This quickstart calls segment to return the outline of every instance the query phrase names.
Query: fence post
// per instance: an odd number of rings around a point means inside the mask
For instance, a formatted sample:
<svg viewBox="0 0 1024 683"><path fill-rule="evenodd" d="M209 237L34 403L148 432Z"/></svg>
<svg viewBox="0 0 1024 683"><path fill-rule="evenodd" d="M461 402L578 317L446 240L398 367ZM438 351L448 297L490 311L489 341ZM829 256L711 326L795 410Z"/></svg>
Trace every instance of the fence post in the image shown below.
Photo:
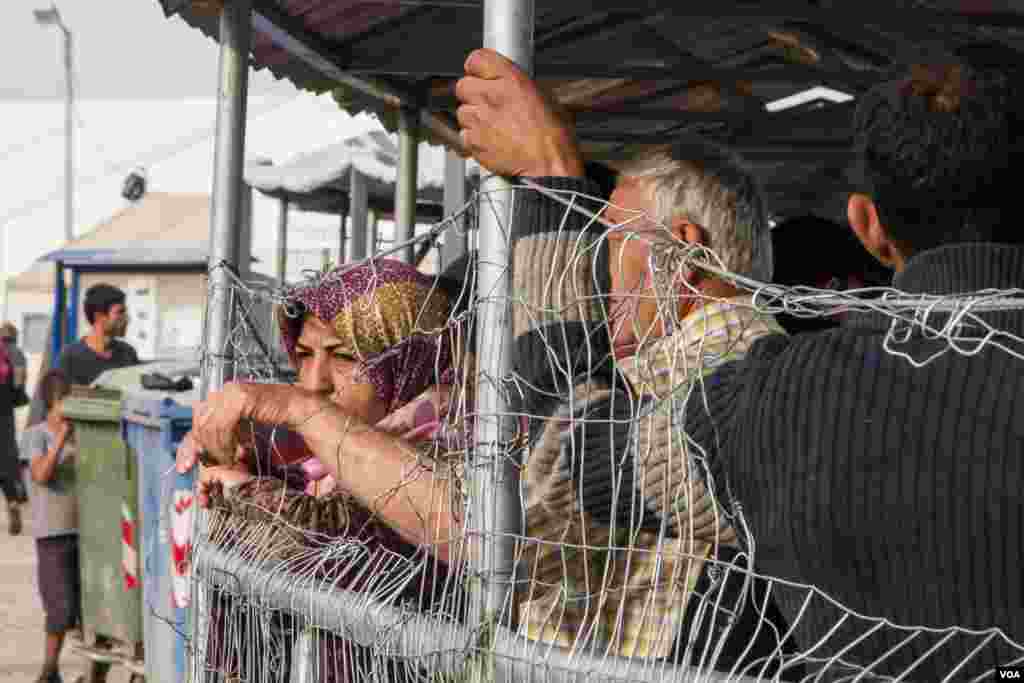
<svg viewBox="0 0 1024 683"><path fill-rule="evenodd" d="M347 244L349 240L349 228L348 224L349 212L347 208L340 213L339 234L339 248L338 265L346 263Z"/></svg>
<svg viewBox="0 0 1024 683"><path fill-rule="evenodd" d="M352 262L357 262L366 258L372 249L368 249L369 237L367 184L365 176L353 166L350 171L349 203L351 244L351 252L349 257Z"/></svg>
<svg viewBox="0 0 1024 683"><path fill-rule="evenodd" d="M237 254L235 265L241 280L246 281L251 280L252 246L252 223L253 201L253 188L242 180L240 210L238 221L236 244Z"/></svg>
<svg viewBox="0 0 1024 683"><path fill-rule="evenodd" d="M287 198L282 197L279 201L279 217L276 250L276 273L279 285L283 285L286 281L287 271L287 238L289 214L289 202Z"/></svg>
<svg viewBox="0 0 1024 683"><path fill-rule="evenodd" d="M379 213L371 208L368 212L369 233L368 244L368 254L374 254L378 249L380 240L379 235Z"/></svg>
<svg viewBox="0 0 1024 683"><path fill-rule="evenodd" d="M419 121L419 111L403 106L399 111L399 150L398 169L395 196L394 238L396 244L410 240L414 237L416 221L418 165ZM404 250L401 258L407 263L414 263L415 245L411 245Z"/></svg>
<svg viewBox="0 0 1024 683"><path fill-rule="evenodd" d="M218 90L209 258L211 284L206 335L206 353L201 394L204 398L210 390L218 388L233 377L233 357L230 347L230 338L232 312L231 281L221 263L236 267L239 250L239 232L243 215L243 172L249 56L251 41L251 0L235 0L225 4L220 20L220 72Z"/></svg>
<svg viewBox="0 0 1024 683"><path fill-rule="evenodd" d="M454 151L447 149L445 159L444 185L443 192L443 207L445 216L451 216L463 208L466 202L466 160ZM459 218L456 225L448 229L444 234L441 264L442 269L455 261L467 251L466 221L464 216Z"/></svg>
<svg viewBox="0 0 1024 683"><path fill-rule="evenodd" d="M252 36L252 0L234 0L224 4L220 20L220 53L210 237L209 274L210 279L206 321L201 396L204 400L212 389L217 389L234 377L234 360L230 342L233 300L229 275L224 266L238 267L241 221L245 218L243 202L243 172L249 56ZM191 681L205 681L204 668L206 652L210 597L193 575L191 633L194 644ZM197 542L205 535L206 515L198 514L194 518L193 537Z"/></svg>
<svg viewBox="0 0 1024 683"><path fill-rule="evenodd" d="M480 538L474 540L471 558L478 580L473 583L479 592L472 596L472 627L496 626L502 609L509 607L514 569L515 535L522 533L518 462L512 461L516 454L503 452L515 430L515 419L505 414L506 403L501 381L508 376L511 363L510 277L509 272L511 249L508 232L514 206L512 186L506 179L491 177L483 184L477 240L479 259L478 294L480 301L477 333L478 367L476 451L472 468L471 515ZM534 9L534 0L484 0L484 46L496 50L513 60L528 73L532 73ZM509 611L510 623L516 617Z"/></svg>

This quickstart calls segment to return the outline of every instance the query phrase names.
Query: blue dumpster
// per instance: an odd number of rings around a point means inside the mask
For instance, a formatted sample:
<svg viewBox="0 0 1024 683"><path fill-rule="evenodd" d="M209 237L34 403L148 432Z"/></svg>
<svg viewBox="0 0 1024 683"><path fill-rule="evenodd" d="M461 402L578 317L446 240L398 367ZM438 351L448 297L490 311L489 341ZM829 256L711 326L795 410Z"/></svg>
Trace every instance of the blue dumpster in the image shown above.
<svg viewBox="0 0 1024 683"><path fill-rule="evenodd" d="M188 548L176 547L176 526L191 518L193 475L179 475L174 467L176 449L192 424L192 408L167 397L142 392L126 395L122 405L122 437L138 463L138 495L142 529L141 536L143 576L143 627L146 680L150 683L176 683L187 680L188 605L187 578L182 581L183 565L175 566L175 555L180 559L186 556ZM178 397L185 403L195 399L191 394Z"/></svg>

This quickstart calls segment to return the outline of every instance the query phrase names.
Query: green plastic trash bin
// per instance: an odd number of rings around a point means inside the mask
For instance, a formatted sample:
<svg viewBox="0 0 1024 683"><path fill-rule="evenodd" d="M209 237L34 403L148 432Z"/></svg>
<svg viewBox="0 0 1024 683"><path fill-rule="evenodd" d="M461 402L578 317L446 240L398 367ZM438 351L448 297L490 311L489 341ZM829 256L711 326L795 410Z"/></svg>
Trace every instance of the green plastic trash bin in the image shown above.
<svg viewBox="0 0 1024 683"><path fill-rule="evenodd" d="M78 448L76 467L78 492L82 622L87 641L93 641L96 636L107 636L134 650L142 643L141 588L138 536L138 499L137 466L123 439L121 426L122 402L120 391L76 387L64 404L65 415L73 422Z"/></svg>

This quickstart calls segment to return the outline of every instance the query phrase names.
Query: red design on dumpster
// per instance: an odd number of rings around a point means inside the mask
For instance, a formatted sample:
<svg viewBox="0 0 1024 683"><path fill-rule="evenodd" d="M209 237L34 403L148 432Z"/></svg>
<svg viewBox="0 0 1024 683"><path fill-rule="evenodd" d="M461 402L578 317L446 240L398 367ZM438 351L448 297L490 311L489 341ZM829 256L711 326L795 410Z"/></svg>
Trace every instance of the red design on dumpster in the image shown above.
<svg viewBox="0 0 1024 683"><path fill-rule="evenodd" d="M133 512L127 504L122 503L121 528L122 562L125 590L132 590L138 588L139 584L138 573L138 558L135 546L136 528L136 522Z"/></svg>

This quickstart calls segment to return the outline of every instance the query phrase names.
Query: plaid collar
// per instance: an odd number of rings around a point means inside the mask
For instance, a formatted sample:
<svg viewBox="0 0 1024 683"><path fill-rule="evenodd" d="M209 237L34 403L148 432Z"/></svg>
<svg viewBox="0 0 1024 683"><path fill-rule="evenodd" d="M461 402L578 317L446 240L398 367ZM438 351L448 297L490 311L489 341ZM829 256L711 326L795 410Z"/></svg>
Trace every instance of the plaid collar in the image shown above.
<svg viewBox="0 0 1024 683"><path fill-rule="evenodd" d="M686 379L707 374L722 364L740 358L758 338L771 334L786 334L772 315L759 312L754 308L751 294L720 300L710 301L685 317L671 333L644 346L638 353L619 362L620 368L639 395L653 395L662 397Z"/></svg>

